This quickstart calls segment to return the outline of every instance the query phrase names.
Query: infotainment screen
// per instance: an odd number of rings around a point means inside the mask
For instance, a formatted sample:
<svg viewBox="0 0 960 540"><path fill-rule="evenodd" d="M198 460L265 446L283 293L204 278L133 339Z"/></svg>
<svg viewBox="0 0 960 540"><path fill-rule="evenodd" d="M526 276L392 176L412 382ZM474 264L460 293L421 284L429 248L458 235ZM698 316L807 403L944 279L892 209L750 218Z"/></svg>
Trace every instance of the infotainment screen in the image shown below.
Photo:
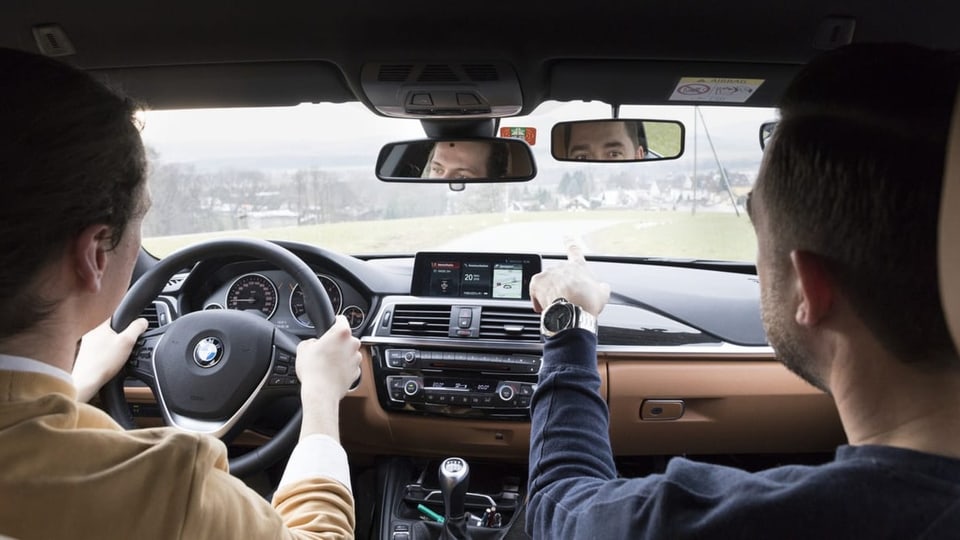
<svg viewBox="0 0 960 540"><path fill-rule="evenodd" d="M411 293L420 296L467 298L516 299L529 299L529 286L530 278L541 270L541 259L539 255L531 254L481 254L426 252L421 252L416 255Z"/></svg>

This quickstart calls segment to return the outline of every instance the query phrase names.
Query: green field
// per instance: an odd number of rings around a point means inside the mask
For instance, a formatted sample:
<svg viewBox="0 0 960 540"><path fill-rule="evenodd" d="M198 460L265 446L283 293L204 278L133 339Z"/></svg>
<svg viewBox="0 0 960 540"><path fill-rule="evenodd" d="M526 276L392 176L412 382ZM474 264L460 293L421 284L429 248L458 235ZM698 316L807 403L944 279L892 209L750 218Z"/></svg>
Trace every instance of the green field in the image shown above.
<svg viewBox="0 0 960 540"><path fill-rule="evenodd" d="M481 214L372 221L361 221L294 227L244 230L150 238L145 238L143 244L150 253L162 257L181 247L206 239L239 236L303 242L340 252L353 254L394 253L398 254L433 249L456 238L489 227L521 223L573 221L597 221L584 239L591 252L614 255L673 257L746 261L754 261L756 249L755 237L748 219L734 214L701 212L693 216L689 210L652 212L618 210L585 212L541 212ZM537 251L536 240L532 238L530 250Z"/></svg>

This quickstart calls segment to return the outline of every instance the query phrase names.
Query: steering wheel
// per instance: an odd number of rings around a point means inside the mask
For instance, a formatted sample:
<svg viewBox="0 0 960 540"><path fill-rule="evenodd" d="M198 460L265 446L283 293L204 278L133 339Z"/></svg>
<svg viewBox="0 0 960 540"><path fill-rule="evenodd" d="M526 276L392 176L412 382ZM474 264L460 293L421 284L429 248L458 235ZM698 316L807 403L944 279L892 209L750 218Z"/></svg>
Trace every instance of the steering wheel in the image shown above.
<svg viewBox="0 0 960 540"><path fill-rule="evenodd" d="M182 316L159 328L149 330L140 336L125 368L101 390L101 398L108 413L124 428L137 428L122 389L125 376L132 376L146 383L154 393L166 424L186 431L212 435L228 442L241 432L263 407L280 398L300 395L300 384L295 374L296 347L301 339L278 328L259 314L232 310L204 310ZM335 315L323 286L311 268L288 250L266 241L249 239L224 239L208 241L184 248L164 258L140 277L127 292L114 314L111 325L116 330L126 328L162 291L171 276L205 258L238 255L267 261L290 274L303 290L305 307L319 337L333 324ZM262 470L290 452L298 439L303 410L299 410L267 444L229 461L231 473L238 477Z"/></svg>

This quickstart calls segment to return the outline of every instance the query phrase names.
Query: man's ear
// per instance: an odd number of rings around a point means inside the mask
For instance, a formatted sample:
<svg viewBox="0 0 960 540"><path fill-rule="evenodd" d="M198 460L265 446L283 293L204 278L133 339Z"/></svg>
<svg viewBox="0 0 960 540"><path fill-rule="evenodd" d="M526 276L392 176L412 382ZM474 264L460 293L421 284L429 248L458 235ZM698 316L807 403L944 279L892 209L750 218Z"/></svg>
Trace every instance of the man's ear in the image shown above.
<svg viewBox="0 0 960 540"><path fill-rule="evenodd" d="M835 284L823 258L811 252L800 250L795 250L790 253L791 262L798 284L798 292L800 296L795 315L796 322L801 325L809 327L817 325L828 315L834 304L835 290Z"/></svg>
<svg viewBox="0 0 960 540"><path fill-rule="evenodd" d="M100 291L103 277L108 261L107 253L111 236L111 228L106 225L100 224L90 226L84 229L75 239L72 246L72 262L81 288L87 292L96 293Z"/></svg>

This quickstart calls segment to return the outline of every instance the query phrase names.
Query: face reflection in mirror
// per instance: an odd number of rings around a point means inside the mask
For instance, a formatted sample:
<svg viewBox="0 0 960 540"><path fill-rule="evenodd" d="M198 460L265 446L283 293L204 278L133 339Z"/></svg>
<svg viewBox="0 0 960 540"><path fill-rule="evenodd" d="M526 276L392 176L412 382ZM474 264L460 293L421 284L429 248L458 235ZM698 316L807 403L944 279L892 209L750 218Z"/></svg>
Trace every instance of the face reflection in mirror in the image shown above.
<svg viewBox="0 0 960 540"><path fill-rule="evenodd" d="M490 166L492 148L489 143L461 141L457 142L440 142L435 145L428 160L426 170L428 178L438 178L454 180L468 178L483 178L494 177L503 175L491 175Z"/></svg>
<svg viewBox="0 0 960 540"><path fill-rule="evenodd" d="M536 174L536 166L530 146L524 140L505 138L468 138L464 139L430 139L389 143L382 148L377 161L376 174L380 180L388 182L444 183L522 182L531 180Z"/></svg>
<svg viewBox="0 0 960 540"><path fill-rule="evenodd" d="M593 122L573 123L566 126L567 131L567 158L577 160L607 161L636 160L645 158L645 152L643 144L640 139L638 123L630 121L607 121L605 122Z"/></svg>

